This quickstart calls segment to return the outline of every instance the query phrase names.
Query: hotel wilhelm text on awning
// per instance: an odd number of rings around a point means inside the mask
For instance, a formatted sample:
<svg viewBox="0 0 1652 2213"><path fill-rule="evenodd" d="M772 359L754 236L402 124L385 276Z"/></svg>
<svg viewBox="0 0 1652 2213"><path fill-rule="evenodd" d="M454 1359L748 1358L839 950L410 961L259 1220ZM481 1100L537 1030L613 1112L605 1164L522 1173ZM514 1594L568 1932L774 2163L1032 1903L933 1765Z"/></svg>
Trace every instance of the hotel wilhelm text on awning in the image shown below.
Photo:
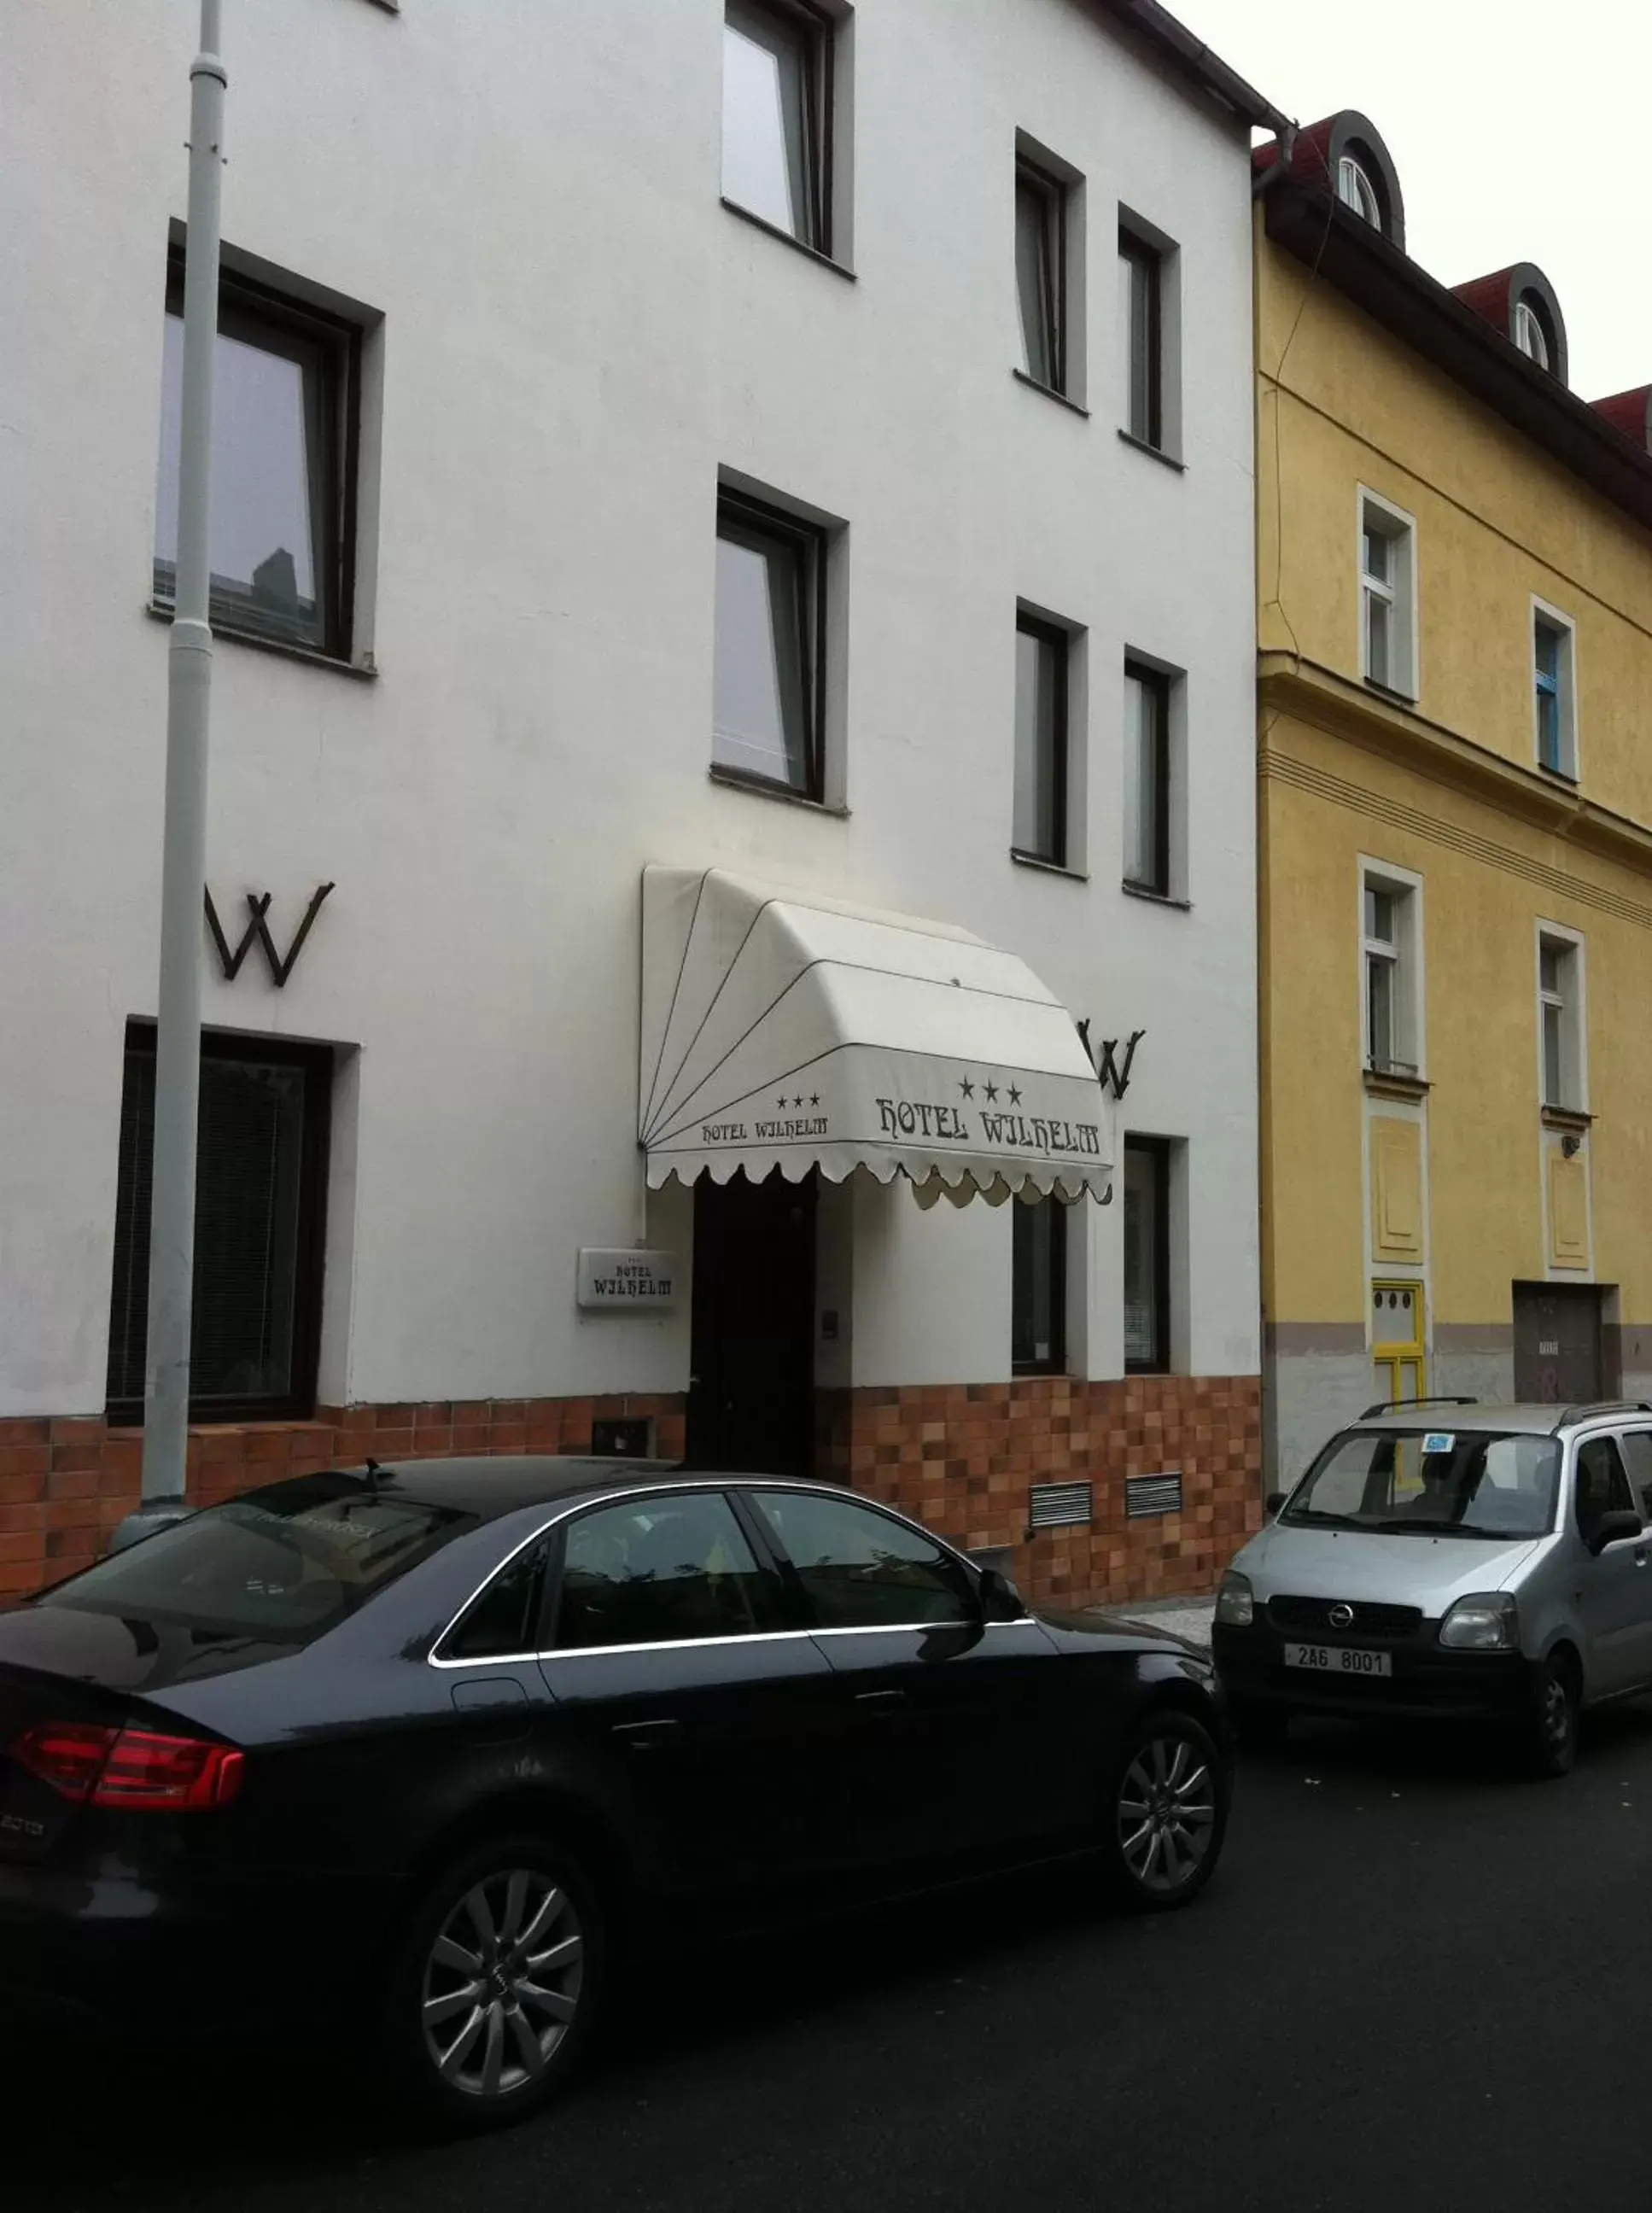
<svg viewBox="0 0 1652 2213"><path fill-rule="evenodd" d="M1071 1016L1021 960L954 926L875 910L721 869L644 869L639 1131L651 1187L707 1174L721 1184L740 1169L759 1181L777 1167L792 1181L816 1168L832 1183L863 1167L884 1184L904 1173L924 1200L1057 1193L1065 1200L1110 1198L1113 1151L1109 1106Z"/></svg>

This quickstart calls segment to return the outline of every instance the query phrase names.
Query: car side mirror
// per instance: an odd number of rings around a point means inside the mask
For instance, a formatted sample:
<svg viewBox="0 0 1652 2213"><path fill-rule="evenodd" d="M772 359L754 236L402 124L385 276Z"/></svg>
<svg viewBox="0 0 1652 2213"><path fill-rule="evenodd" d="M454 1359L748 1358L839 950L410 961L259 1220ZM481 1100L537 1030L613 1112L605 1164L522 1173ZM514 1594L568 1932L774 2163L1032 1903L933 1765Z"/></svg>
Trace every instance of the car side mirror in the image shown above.
<svg viewBox="0 0 1652 2213"><path fill-rule="evenodd" d="M1283 1491L1276 1491L1268 1494L1265 1502L1265 1510L1270 1518L1277 1517L1285 1503L1289 1494Z"/></svg>
<svg viewBox="0 0 1652 2213"><path fill-rule="evenodd" d="M1638 1537L1643 1533L1644 1525L1639 1514L1629 1509L1614 1509L1603 1515L1590 1531L1586 1540L1589 1552L1598 1558L1611 1544Z"/></svg>
<svg viewBox="0 0 1652 2213"><path fill-rule="evenodd" d="M984 1620L990 1623L1015 1621L1025 1618L1027 1609L1014 1586L1000 1570L991 1566L979 1570L978 1588Z"/></svg>

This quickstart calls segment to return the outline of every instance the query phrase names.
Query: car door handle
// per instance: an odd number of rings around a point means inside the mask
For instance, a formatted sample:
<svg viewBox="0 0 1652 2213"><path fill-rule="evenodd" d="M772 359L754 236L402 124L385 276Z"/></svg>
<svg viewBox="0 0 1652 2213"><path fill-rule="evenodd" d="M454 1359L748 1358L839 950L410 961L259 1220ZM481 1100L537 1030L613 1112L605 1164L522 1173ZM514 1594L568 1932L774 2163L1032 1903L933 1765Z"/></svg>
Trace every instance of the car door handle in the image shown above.
<svg viewBox="0 0 1652 2213"><path fill-rule="evenodd" d="M1649 1549L1643 1545L1637 1548L1634 1555L1637 1566L1643 1568L1649 1564Z"/></svg>
<svg viewBox="0 0 1652 2213"><path fill-rule="evenodd" d="M856 1694L854 1703L875 1710L888 1710L905 1701L906 1692L899 1689L881 1689Z"/></svg>
<svg viewBox="0 0 1652 2213"><path fill-rule="evenodd" d="M661 1717L637 1722L614 1725L612 1733L633 1750L642 1752L655 1749L671 1740L679 1725L674 1718Z"/></svg>

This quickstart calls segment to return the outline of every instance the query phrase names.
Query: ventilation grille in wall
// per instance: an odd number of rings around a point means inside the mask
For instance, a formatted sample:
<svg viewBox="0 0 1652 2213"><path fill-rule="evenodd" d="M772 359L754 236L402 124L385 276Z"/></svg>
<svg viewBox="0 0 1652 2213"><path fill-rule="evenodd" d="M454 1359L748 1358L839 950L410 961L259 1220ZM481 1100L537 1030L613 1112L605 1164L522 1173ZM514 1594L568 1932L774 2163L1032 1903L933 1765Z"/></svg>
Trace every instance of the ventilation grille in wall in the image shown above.
<svg viewBox="0 0 1652 2213"><path fill-rule="evenodd" d="M1082 1482L1031 1486L1028 1496L1028 1530L1089 1523L1093 1518L1091 1483Z"/></svg>
<svg viewBox="0 0 1652 2213"><path fill-rule="evenodd" d="M1126 1511L1128 1519L1180 1513L1183 1505L1183 1478L1180 1471L1154 1476L1127 1478L1125 1485Z"/></svg>

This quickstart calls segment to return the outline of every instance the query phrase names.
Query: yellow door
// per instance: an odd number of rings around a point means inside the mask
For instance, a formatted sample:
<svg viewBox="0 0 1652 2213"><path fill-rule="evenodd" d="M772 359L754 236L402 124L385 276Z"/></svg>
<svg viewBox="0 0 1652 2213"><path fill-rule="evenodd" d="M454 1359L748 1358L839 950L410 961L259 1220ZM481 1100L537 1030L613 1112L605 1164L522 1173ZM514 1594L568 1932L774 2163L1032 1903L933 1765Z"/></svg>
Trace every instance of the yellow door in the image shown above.
<svg viewBox="0 0 1652 2213"><path fill-rule="evenodd" d="M1372 1287L1372 1346L1374 1399L1395 1402L1415 1400L1425 1395L1424 1338L1422 1286L1416 1282L1378 1281Z"/></svg>

